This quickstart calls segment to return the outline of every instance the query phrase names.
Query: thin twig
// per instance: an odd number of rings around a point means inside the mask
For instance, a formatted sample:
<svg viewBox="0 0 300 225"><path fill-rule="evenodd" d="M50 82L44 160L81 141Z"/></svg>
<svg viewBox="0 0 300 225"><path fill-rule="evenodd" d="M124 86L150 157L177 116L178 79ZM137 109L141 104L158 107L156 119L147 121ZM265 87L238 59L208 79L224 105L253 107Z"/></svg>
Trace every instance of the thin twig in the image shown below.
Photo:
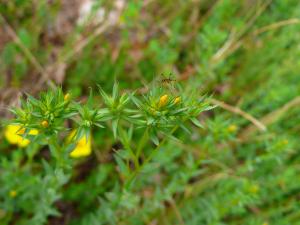
<svg viewBox="0 0 300 225"><path fill-rule="evenodd" d="M186 37L184 42L186 43L190 43L193 38L198 34L199 30L212 14L213 13L215 9L221 1L222 0L216 0L216 1L212 3L212 5L207 11L197 22L193 28L191 32L190 31L187 37ZM198 2L197 4L199 4Z"/></svg>
<svg viewBox="0 0 300 225"><path fill-rule="evenodd" d="M185 224L182 216L177 206L175 201L172 199L168 201L173 209L178 220L181 225L184 225Z"/></svg>
<svg viewBox="0 0 300 225"><path fill-rule="evenodd" d="M99 28L94 31L94 33L89 36L81 41L77 44L76 45L73 50L67 53L63 56L61 61L66 62L67 62L76 55L80 52L90 43L94 40L101 34L109 28L113 23L112 23L108 20L106 23L102 24Z"/></svg>
<svg viewBox="0 0 300 225"><path fill-rule="evenodd" d="M68 62L71 59L76 55L82 51L86 46L94 40L101 34L109 27L111 26L111 23L108 21L93 32L95 33L92 34L75 45L75 46L72 50L68 52L64 55L52 65L50 66L54 67L54 68L59 66L59 64ZM38 85L42 85L45 81L45 78L43 77L38 81Z"/></svg>
<svg viewBox="0 0 300 225"><path fill-rule="evenodd" d="M55 86L54 82L50 79L50 75L46 72L42 66L37 60L27 47L24 45L14 30L7 21L1 13L0 14L0 19L4 24L7 31L9 35L13 40L20 48L23 52L24 54L36 69L41 75L42 76L42 80L47 81L47 83L51 88L55 88Z"/></svg>
<svg viewBox="0 0 300 225"><path fill-rule="evenodd" d="M249 36L256 36L260 34L271 30L278 29L284 26L298 24L300 23L300 20L296 18L286 20L277 22L263 27L257 29L250 33ZM243 43L247 40L248 36L247 36L245 37L244 37L240 40L236 42L231 46L230 47L226 53L226 56L232 55L231 54L242 46L243 46Z"/></svg>
<svg viewBox="0 0 300 225"><path fill-rule="evenodd" d="M273 0L269 0L260 6L260 7L254 15L246 24L241 31L236 33L232 33L228 39L220 49L213 55L211 59L211 63L215 63L223 59L228 55L229 55L228 52L233 52L229 50L235 45L235 42L238 42L243 36L247 31L254 23L261 14L265 11L272 1Z"/></svg>
<svg viewBox="0 0 300 225"><path fill-rule="evenodd" d="M215 104L226 110L239 115L243 117L247 120L249 121L256 127L260 130L262 131L266 131L267 129L265 125L257 119L253 117L253 116L237 107L233 106L230 105L224 102L214 99L210 99L211 103Z"/></svg>
<svg viewBox="0 0 300 225"><path fill-rule="evenodd" d="M297 18L290 18L292 19L285 20L270 24L266 26L264 26L255 30L250 34L254 35L255 35L255 36L268 31L280 28L281 27L289 25L298 24L300 23L300 20Z"/></svg>
<svg viewBox="0 0 300 225"><path fill-rule="evenodd" d="M284 105L280 108L274 111L273 111L262 118L260 121L267 126L275 122L281 118L287 111L296 106L300 105L300 96L298 96L296 97ZM250 125L244 129L243 132L240 133L239 138L243 139L248 137L251 134L256 131L256 127L251 125Z"/></svg>
<svg viewBox="0 0 300 225"><path fill-rule="evenodd" d="M119 20L123 8L122 8L115 11L111 12L107 18L107 20L100 26L89 36L81 40L77 43L75 45L73 49L60 57L51 67L55 67L62 63L66 63L72 59L72 58L78 54L88 45L93 41L100 35L104 33L107 29L117 24ZM41 79L38 83L42 83L45 82ZM117 18L113 18L114 15Z"/></svg>

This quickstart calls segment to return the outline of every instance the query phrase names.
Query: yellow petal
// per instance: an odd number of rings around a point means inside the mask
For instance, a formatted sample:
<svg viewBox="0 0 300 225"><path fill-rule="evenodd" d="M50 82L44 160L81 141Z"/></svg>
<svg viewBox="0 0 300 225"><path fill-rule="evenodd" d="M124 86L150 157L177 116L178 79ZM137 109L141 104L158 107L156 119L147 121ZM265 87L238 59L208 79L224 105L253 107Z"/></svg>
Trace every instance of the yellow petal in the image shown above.
<svg viewBox="0 0 300 225"><path fill-rule="evenodd" d="M7 139L9 143L17 145L20 147L26 147L30 142L31 141L21 136L25 133L25 129L23 128L19 125L15 125L11 124L6 127L4 134L5 138ZM36 135L38 134L38 130L34 129L33 129L29 131L29 135Z"/></svg>
<svg viewBox="0 0 300 225"><path fill-rule="evenodd" d="M21 137L22 138L18 141L17 145L20 147L25 147L29 145L30 144L30 140L29 140L25 138Z"/></svg>
<svg viewBox="0 0 300 225"><path fill-rule="evenodd" d="M86 146L82 147L83 146L77 146L77 144L75 148L70 154L70 156L73 158L77 158L89 156L91 153L91 148L90 146Z"/></svg>
<svg viewBox="0 0 300 225"><path fill-rule="evenodd" d="M33 129L29 131L29 135L31 135L35 136L39 134L39 131L37 129Z"/></svg>
<svg viewBox="0 0 300 225"><path fill-rule="evenodd" d="M70 155L73 159L74 158L84 157L90 155L92 150L91 147L91 136L88 137L88 141L87 139L85 135L79 139L75 146L75 147L71 153L70 151ZM70 134L68 138L67 139L68 142L71 142L72 139L76 133L76 130L73 130Z"/></svg>
<svg viewBox="0 0 300 225"><path fill-rule="evenodd" d="M4 135L8 142L12 144L17 144L19 140L20 136L18 135L17 134L17 133L20 128L20 126L14 125L8 125L5 129Z"/></svg>

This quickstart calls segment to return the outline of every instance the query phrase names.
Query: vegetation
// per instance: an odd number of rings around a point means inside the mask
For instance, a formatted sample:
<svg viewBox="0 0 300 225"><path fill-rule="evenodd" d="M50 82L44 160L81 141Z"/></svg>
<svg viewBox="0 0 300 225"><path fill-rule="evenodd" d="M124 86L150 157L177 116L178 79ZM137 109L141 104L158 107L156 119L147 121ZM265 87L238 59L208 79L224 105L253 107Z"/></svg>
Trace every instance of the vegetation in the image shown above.
<svg viewBox="0 0 300 225"><path fill-rule="evenodd" d="M231 0L139 1L107 0L83 1L54 0L50 1L2 0L0 7L0 109L2 125L0 137L0 224L67 225L142 224L219 225L223 224L276 225L300 224L299 203L299 132L300 78L299 74L300 4L298 0Z"/></svg>

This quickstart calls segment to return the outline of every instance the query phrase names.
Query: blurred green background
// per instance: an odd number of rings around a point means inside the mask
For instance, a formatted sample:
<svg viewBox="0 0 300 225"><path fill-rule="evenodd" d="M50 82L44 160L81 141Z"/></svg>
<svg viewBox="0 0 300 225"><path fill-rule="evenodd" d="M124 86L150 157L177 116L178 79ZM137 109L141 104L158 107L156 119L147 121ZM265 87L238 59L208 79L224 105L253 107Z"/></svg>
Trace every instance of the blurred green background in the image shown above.
<svg viewBox="0 0 300 225"><path fill-rule="evenodd" d="M116 145L111 134L100 131L94 133L94 155L80 163L74 170L74 178L67 184L59 188L60 195L50 201L52 207L62 214L58 217L50 216L46 219L48 225L61 224L142 224L219 225L223 224L284 225L300 224L300 166L299 143L300 123L300 0L94 0L0 0L0 110L2 119L10 118L8 108L19 104L19 97L24 93L36 94L49 88L54 84L60 85L76 99L85 99L91 86L95 90L98 84L110 92L116 79L124 91L136 90L161 76L171 74L182 87L193 87L202 95L213 95L213 103L220 106L200 117L206 129L201 130L193 129L193 135L178 133L181 144L170 141L162 152L155 159L159 166L149 175L142 177L135 190L122 195L121 204L113 204L119 193L122 179L117 172L111 155ZM46 205L42 197L32 197L28 207L38 206L33 214L18 210L7 218L7 213L2 206L1 202L7 193L0 187L0 224L33 224L25 222ZM0 155L2 163L0 174L2 187L9 180L17 180L16 174L5 177L5 171L13 170L13 162L19 157L1 136ZM41 171L33 176L43 176ZM28 191L31 187L28 180Z"/></svg>

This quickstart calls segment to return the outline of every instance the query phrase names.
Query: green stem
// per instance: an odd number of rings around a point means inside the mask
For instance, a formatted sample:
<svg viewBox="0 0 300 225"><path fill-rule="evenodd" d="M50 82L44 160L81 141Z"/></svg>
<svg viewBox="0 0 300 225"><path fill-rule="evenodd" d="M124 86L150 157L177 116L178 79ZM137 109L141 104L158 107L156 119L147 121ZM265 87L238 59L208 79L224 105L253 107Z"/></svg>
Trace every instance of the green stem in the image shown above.
<svg viewBox="0 0 300 225"><path fill-rule="evenodd" d="M168 137L164 137L164 138L150 154L146 159L143 164L144 165L150 161L151 161L151 160L155 155L158 149L166 142L167 138ZM172 130L170 134L171 135L177 130L179 126L177 124Z"/></svg>
<svg viewBox="0 0 300 225"><path fill-rule="evenodd" d="M132 158L134 162L136 168L138 165L138 160L136 156L136 155L131 147L130 143L129 142L126 138L122 138L121 136L120 140L123 146L129 151L130 155ZM125 133L125 132L122 127L118 128L120 129L121 133ZM129 161L127 161L127 164L129 168Z"/></svg>
<svg viewBox="0 0 300 225"><path fill-rule="evenodd" d="M128 188L130 184L131 184L134 179L140 172L147 163L152 160L152 159L155 155L159 148L167 141L167 137L164 137L164 138L150 154L145 160L142 165L137 168L132 174L129 178L127 184L126 183L125 188ZM177 124L172 130L170 133L171 136L179 127Z"/></svg>
<svg viewBox="0 0 300 225"><path fill-rule="evenodd" d="M137 161L137 168L139 168L140 167L139 162L139 160L138 160L141 154L142 149L144 148L149 138L149 133L148 135L149 130L148 126L144 132L143 136L142 136L141 140L140 140L137 148L136 157L135 157Z"/></svg>
<svg viewBox="0 0 300 225"><path fill-rule="evenodd" d="M64 162L61 149L60 145L57 142L57 138L54 136L52 136L48 142L48 144L51 151L51 148L53 152L52 153L56 160L57 165L59 165L56 167L63 168L64 166ZM51 147L52 145L52 149Z"/></svg>

